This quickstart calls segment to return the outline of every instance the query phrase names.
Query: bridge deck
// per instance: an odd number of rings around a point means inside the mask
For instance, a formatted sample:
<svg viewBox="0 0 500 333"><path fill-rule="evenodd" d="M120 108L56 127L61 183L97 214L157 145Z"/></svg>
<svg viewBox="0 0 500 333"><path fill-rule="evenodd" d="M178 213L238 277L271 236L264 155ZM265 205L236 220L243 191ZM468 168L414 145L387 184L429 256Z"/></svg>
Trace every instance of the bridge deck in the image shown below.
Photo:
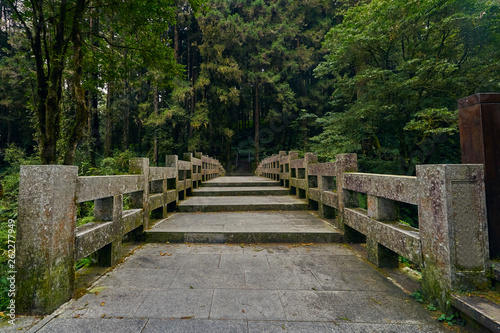
<svg viewBox="0 0 500 333"><path fill-rule="evenodd" d="M202 186L211 187L221 187L232 186L236 187L249 186L279 186L279 182L271 180L267 178L254 176L229 176L225 177L220 177L204 182Z"/></svg>
<svg viewBox="0 0 500 333"><path fill-rule="evenodd" d="M144 244L108 274L98 280L84 296L66 304L33 330L41 332L79 332L83 326L89 332L271 332L441 332L444 328L431 314L393 284L379 272L344 245L332 243L341 241L339 231L310 212L296 209L307 209L305 201L275 193L271 195L238 197L236 193L243 187L255 189L264 186L276 186L275 182L257 177L223 177L204 183L203 196L188 198L178 206L190 206L195 213L177 213L162 221L146 232L146 240L164 244ZM222 188L233 188L233 196L211 196ZM218 213L199 213L210 205L217 208ZM269 211L234 212L236 206L240 210L254 210L263 207ZM189 244L194 242L217 243L231 242L234 244ZM269 243L263 246L249 244ZM281 242L289 244L268 244Z"/></svg>
<svg viewBox="0 0 500 333"><path fill-rule="evenodd" d="M100 279L86 295L63 306L39 332L76 332L83 326L90 332L233 332L442 332L443 328L423 307L397 288L368 264L344 246L336 244L298 245L234 245L146 244L110 273Z"/></svg>
<svg viewBox="0 0 500 333"><path fill-rule="evenodd" d="M174 214L167 219L160 222L146 232L147 240L153 242L198 242L221 243L230 242L235 243L297 242L305 243L314 242L341 242L341 233L323 220L316 217L313 213L305 211L290 211L278 212L274 211L258 212L245 212L197 213L182 213Z"/></svg>

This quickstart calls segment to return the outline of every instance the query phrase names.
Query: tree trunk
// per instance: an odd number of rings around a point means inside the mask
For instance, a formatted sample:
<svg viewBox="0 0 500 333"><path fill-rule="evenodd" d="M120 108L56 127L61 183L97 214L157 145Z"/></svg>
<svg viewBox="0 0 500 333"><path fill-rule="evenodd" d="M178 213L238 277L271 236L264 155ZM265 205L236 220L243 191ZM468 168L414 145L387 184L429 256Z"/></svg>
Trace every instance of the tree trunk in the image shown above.
<svg viewBox="0 0 500 333"><path fill-rule="evenodd" d="M111 155L112 143L112 132L113 128L112 113L111 107L112 99L112 88L113 86L111 82L108 82L107 87L107 101L105 117L106 121L105 126L105 139L104 154L107 158Z"/></svg>
<svg viewBox="0 0 500 333"><path fill-rule="evenodd" d="M88 119L88 109L85 100L85 94L81 84L83 68L83 49L82 51L83 42L81 34L81 28L80 24L85 8L86 0L78 0L76 4L75 13L73 19L73 25L71 35L71 39L73 43L74 61L74 68L72 82L72 93L76 106L76 117L74 125L71 128L67 146L64 158L64 164L69 165L73 164L78 142L81 140L85 126L86 119Z"/></svg>
<svg viewBox="0 0 500 333"><path fill-rule="evenodd" d="M91 152L91 162L94 167L96 164L96 153L100 151L101 147L101 139L99 129L98 97L98 94L96 90L93 90L90 95L91 120L90 125L90 134L92 145ZM99 20L96 14L91 17L91 27L94 34L98 36L99 30ZM99 78L98 69L92 73L92 78L93 82L97 82ZM98 47L97 39L94 39L94 46Z"/></svg>
<svg viewBox="0 0 500 333"><path fill-rule="evenodd" d="M155 160L153 162L157 167L159 162L158 153L158 132L156 127L155 125L154 132L154 155L153 159ZM158 115L158 105L159 101L158 94L158 87L156 84L154 87L154 102L153 100L154 108L154 113L157 118Z"/></svg>
<svg viewBox="0 0 500 333"><path fill-rule="evenodd" d="M122 147L124 151L129 149L129 144L130 114L130 103L128 93L128 79L127 77L124 81L123 96L124 99L126 104L124 110L123 134L122 141Z"/></svg>
<svg viewBox="0 0 500 333"><path fill-rule="evenodd" d="M57 164L57 152L56 148L60 130L60 102L62 94L62 77L64 68L66 51L65 34L67 1L63 0L60 4L57 19L54 25L55 32L53 36L52 45L47 45L46 34L46 21L43 15L42 3L33 2L34 10L34 37L28 29L27 34L30 40L35 61L37 80L37 89L36 114L37 112L40 140L40 152L42 164ZM45 53L44 49L50 47L51 53ZM47 59L44 55L48 55Z"/></svg>
<svg viewBox="0 0 500 333"><path fill-rule="evenodd" d="M259 102L259 87L258 82L256 79L255 86L255 99L254 120L254 126L255 136L254 140L255 146L255 158L256 168L259 162L260 135L259 128L260 119Z"/></svg>

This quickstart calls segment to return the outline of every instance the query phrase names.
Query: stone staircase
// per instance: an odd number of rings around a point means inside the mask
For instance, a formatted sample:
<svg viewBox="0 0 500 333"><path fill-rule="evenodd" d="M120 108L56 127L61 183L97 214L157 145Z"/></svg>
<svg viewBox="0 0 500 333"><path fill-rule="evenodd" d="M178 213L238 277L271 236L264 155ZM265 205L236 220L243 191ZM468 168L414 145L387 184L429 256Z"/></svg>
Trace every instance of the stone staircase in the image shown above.
<svg viewBox="0 0 500 333"><path fill-rule="evenodd" d="M342 239L339 231L332 226L333 222L319 218L315 212L309 211L307 201L288 195L288 189L279 186L279 182L260 177L248 176L250 177L221 177L205 182L202 187L193 191L192 196L179 203L178 212L159 222L146 232L146 239L150 242L235 243L313 243L338 242Z"/></svg>

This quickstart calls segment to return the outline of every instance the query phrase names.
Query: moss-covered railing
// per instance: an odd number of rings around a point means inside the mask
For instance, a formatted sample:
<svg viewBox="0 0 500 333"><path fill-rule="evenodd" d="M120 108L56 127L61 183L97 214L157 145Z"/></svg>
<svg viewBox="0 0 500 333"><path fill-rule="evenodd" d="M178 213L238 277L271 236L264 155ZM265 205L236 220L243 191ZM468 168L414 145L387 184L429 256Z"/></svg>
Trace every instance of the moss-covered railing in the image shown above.
<svg viewBox="0 0 500 333"><path fill-rule="evenodd" d="M224 174L224 168L217 160L198 153L194 156L190 153L186 153L181 161L174 155L166 156L166 167L150 167L148 158L135 158L130 160L128 175L79 177L77 166L45 165L21 166L20 175L16 259L16 313L33 314L45 314L50 313L72 297L75 277L75 262L94 253L99 264L105 266L113 266L120 258L120 247L123 236L132 232L140 234L158 219L166 217L167 212L174 210L180 200L185 198L204 181L215 178ZM94 221L77 227L77 204L90 201L94 201ZM129 202L125 211L123 203L125 194Z"/></svg>
<svg viewBox="0 0 500 333"><path fill-rule="evenodd" d="M420 165L416 167L416 177L358 173L356 154L337 154L335 162L317 163L317 155L308 152L299 160L297 152L281 152L262 161L256 171L257 175L280 181L281 185L290 189L290 193L307 200L313 209L318 209L322 216L335 219L348 242L366 241L368 260L380 267L398 267L400 255L422 268L422 290L431 302L435 302L445 309L449 307L450 291L458 289L468 289L488 286L488 274L490 270L485 198L483 165L474 164L446 165ZM418 206L418 227L412 227L400 222L399 203ZM366 209L359 207L358 199L366 194Z"/></svg>

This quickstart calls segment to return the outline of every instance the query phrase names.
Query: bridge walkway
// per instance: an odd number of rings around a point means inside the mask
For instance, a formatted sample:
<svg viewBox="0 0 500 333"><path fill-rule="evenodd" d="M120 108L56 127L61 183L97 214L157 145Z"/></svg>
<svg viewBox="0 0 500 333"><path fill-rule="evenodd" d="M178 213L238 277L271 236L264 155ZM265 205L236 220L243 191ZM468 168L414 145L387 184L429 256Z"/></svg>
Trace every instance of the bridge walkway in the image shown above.
<svg viewBox="0 0 500 333"><path fill-rule="evenodd" d="M256 177L224 177L207 182L206 186L193 192L193 196L180 203L179 212L158 223L146 233L147 243L141 245L119 265L95 282L83 296L67 303L32 329L33 332L129 332L133 333L174 332L447 332L446 326L438 322L435 316L397 287L383 274L341 242L341 235L335 227L335 221L324 220L307 210L307 202L285 195L275 182Z"/></svg>

